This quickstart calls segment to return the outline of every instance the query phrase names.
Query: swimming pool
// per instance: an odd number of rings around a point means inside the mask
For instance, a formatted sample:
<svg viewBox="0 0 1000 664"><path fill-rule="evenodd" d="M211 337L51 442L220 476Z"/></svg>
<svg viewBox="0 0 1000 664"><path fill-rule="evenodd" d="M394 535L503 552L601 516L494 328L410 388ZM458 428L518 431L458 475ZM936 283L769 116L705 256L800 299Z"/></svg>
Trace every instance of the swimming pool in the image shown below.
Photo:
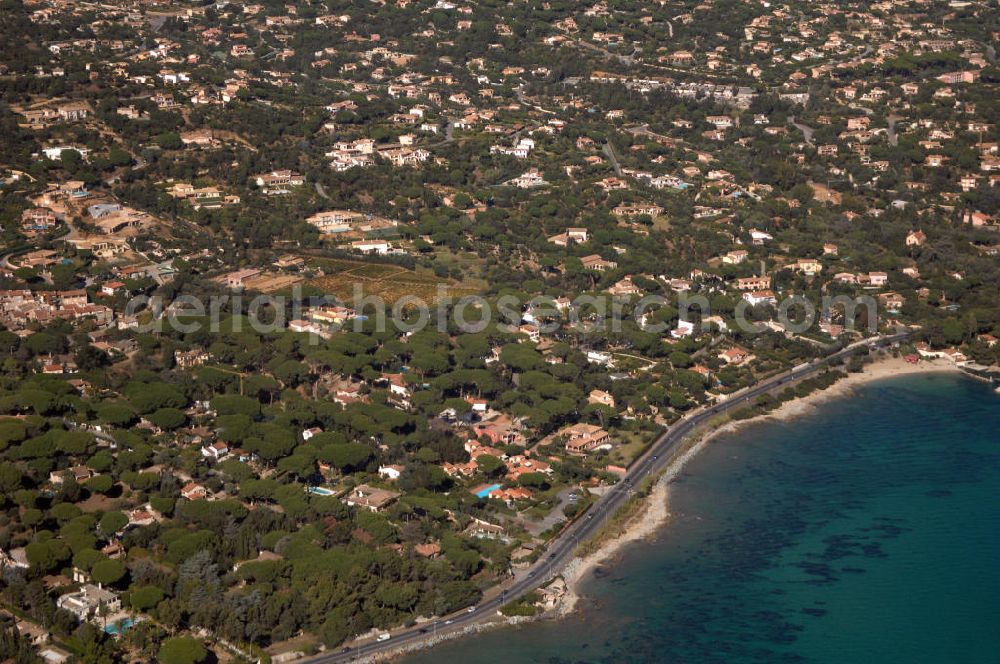
<svg viewBox="0 0 1000 664"><path fill-rule="evenodd" d="M478 498L486 498L492 493L496 491L501 488L502 484L495 484L490 486L486 487L475 493Z"/></svg>
<svg viewBox="0 0 1000 664"><path fill-rule="evenodd" d="M136 624L132 618L125 618L121 620L107 625L104 630L107 634L116 635L123 633Z"/></svg>
<svg viewBox="0 0 1000 664"><path fill-rule="evenodd" d="M316 495L325 496L333 496L335 492L331 490L324 487L316 486L310 486L307 490L308 492Z"/></svg>

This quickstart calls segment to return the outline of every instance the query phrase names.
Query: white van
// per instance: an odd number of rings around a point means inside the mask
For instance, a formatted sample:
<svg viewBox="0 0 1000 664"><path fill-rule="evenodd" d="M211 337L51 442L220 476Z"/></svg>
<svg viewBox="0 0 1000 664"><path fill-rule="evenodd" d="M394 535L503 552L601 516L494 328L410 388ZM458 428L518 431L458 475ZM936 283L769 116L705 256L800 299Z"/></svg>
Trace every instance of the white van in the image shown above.
<svg viewBox="0 0 1000 664"><path fill-rule="evenodd" d="M388 633L382 633L384 634L380 634L377 638L377 641L382 642L389 640L392 636Z"/></svg>

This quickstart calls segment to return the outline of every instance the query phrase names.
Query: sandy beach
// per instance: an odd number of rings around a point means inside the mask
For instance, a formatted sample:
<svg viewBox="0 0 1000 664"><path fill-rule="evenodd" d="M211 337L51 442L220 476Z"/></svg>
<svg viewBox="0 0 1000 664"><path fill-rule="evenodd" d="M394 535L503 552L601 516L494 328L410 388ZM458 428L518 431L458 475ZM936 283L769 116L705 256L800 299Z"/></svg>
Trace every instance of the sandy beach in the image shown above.
<svg viewBox="0 0 1000 664"><path fill-rule="evenodd" d="M900 357L886 356L865 366L863 372L846 374L829 388L786 402L767 414L745 420L732 421L705 433L693 442L673 461L654 486L644 505L625 527L621 536L607 541L596 551L583 558L575 558L566 566L562 575L567 585L567 591L561 602L548 613L560 617L575 611L580 599L579 590L580 583L599 566L613 559L626 544L649 537L670 519L669 488L672 481L681 471L685 464L716 437L762 421L789 419L807 414L821 404L837 398L850 396L858 386L879 380L910 374L936 372L958 372L958 367L947 359L923 360L913 364Z"/></svg>

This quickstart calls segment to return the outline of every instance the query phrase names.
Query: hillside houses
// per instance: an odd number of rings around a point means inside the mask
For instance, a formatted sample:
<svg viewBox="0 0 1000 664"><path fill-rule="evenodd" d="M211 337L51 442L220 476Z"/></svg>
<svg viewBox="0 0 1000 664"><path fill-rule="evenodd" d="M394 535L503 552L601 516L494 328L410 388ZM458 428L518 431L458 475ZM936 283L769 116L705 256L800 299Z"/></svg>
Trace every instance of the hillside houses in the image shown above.
<svg viewBox="0 0 1000 664"><path fill-rule="evenodd" d="M170 644L197 640L210 661L262 657L284 662L314 652L384 655L395 644L489 603L512 573L540 581L572 522L600 524L606 503L637 485L652 440L691 419L755 416L885 355L984 367L1000 364L994 284L1000 281L997 194L1000 184L994 6L982 3L461 3L450 0L349 3L80 3L6 2L0 28L11 43L0 76L12 93L0 180L3 214L0 314L7 350L0 473L10 496L0 539L1 601L19 617L43 618L50 640L111 661L167 661ZM506 598L501 613L528 612L535 598ZM550 607L563 591L558 582L539 593ZM754 387L774 377L784 381L760 399ZM895 335L883 351L868 346L879 335ZM852 343L855 356L821 361ZM95 623L79 631L70 615Z"/></svg>
<svg viewBox="0 0 1000 664"><path fill-rule="evenodd" d="M277 170L258 175L254 177L254 181L257 187L259 187L265 195L279 195L291 193L291 188L300 187L305 184L305 177L291 170Z"/></svg>
<svg viewBox="0 0 1000 664"><path fill-rule="evenodd" d="M520 159L526 159L535 145L534 139L526 138L520 138L516 144L510 147L499 145L494 145L490 147L490 153L504 155L514 157Z"/></svg>
<svg viewBox="0 0 1000 664"><path fill-rule="evenodd" d="M548 183L536 169L531 169L521 175L509 180L506 184L524 189L529 189L546 186Z"/></svg>
<svg viewBox="0 0 1000 664"><path fill-rule="evenodd" d="M616 216L629 218L644 215L652 217L656 217L662 214L663 210L660 206L653 204L635 204L631 205L621 205L617 206L611 211Z"/></svg>
<svg viewBox="0 0 1000 664"><path fill-rule="evenodd" d="M103 615L121 610L121 600L115 592L88 583L83 585L79 591L61 595L57 601L58 607L69 612L82 622L100 618Z"/></svg>
<svg viewBox="0 0 1000 664"><path fill-rule="evenodd" d="M392 491L377 488L366 485L361 485L349 491L343 500L348 506L361 508L369 510L373 512L382 512L399 498L400 494Z"/></svg>
<svg viewBox="0 0 1000 664"><path fill-rule="evenodd" d="M396 226L397 222L374 215L347 210L333 210L316 213L307 218L306 222L314 226L322 233L326 235L337 236L361 235L367 233L387 230Z"/></svg>
<svg viewBox="0 0 1000 664"><path fill-rule="evenodd" d="M580 423L562 428L550 437L548 441L564 440L564 446L567 453L574 455L584 455L610 443L610 435L598 426Z"/></svg>
<svg viewBox="0 0 1000 664"><path fill-rule="evenodd" d="M601 272L609 269L613 269L617 267L617 262L606 260L599 255L595 254L582 257L580 260L584 269L593 270Z"/></svg>
<svg viewBox="0 0 1000 664"><path fill-rule="evenodd" d="M242 201L238 195L225 194L216 186L196 187L189 183L175 183L166 191L170 196L187 201L196 210L203 208L214 209L238 204Z"/></svg>
<svg viewBox="0 0 1000 664"><path fill-rule="evenodd" d="M589 239L589 231L585 228L568 228L565 232L549 237L547 242L560 246L565 247L575 243L586 244Z"/></svg>
<svg viewBox="0 0 1000 664"><path fill-rule="evenodd" d="M57 319L69 321L81 321L87 319L104 326L110 325L114 319L114 311L107 306L90 303L88 294L85 290L65 291L41 291L19 290L17 291L0 291L0 321L9 329L23 329L32 323L49 323Z"/></svg>
<svg viewBox="0 0 1000 664"><path fill-rule="evenodd" d="M417 166L428 160L432 154L427 150L413 145L414 140L413 135L405 135L400 136L396 145L377 145L373 139L360 139L355 141L339 142L334 145L334 149L325 155L331 159L330 166L337 171L344 171L354 168L364 168L374 165L376 157L385 160L397 167Z"/></svg>
<svg viewBox="0 0 1000 664"><path fill-rule="evenodd" d="M99 203L88 206L87 211L93 223L101 233L108 235L133 234L139 230L150 227L156 223L155 219L149 214L117 203Z"/></svg>

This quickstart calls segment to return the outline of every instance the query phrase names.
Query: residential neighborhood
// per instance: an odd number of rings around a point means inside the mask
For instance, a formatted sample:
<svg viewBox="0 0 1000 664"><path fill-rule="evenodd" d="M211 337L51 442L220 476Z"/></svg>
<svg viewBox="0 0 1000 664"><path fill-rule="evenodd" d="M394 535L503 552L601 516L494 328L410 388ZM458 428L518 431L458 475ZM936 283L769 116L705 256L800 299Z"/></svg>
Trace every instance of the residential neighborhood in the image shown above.
<svg viewBox="0 0 1000 664"><path fill-rule="evenodd" d="M490 4L427 0L351 3L304 0L242 2L10 0L0 13L0 354L0 611L0 632L25 661L284 661L333 651L475 607L521 577L637 465L657 438L692 414L734 401L754 386L854 344L900 334L893 353L992 377L1000 360L1000 81L998 8L984 1L740 2L736 0ZM558 583L532 595L501 615L532 615L552 608L565 593ZM860 355L824 371L806 386L818 390L864 366ZM733 418L750 418L797 394L749 400Z"/></svg>

